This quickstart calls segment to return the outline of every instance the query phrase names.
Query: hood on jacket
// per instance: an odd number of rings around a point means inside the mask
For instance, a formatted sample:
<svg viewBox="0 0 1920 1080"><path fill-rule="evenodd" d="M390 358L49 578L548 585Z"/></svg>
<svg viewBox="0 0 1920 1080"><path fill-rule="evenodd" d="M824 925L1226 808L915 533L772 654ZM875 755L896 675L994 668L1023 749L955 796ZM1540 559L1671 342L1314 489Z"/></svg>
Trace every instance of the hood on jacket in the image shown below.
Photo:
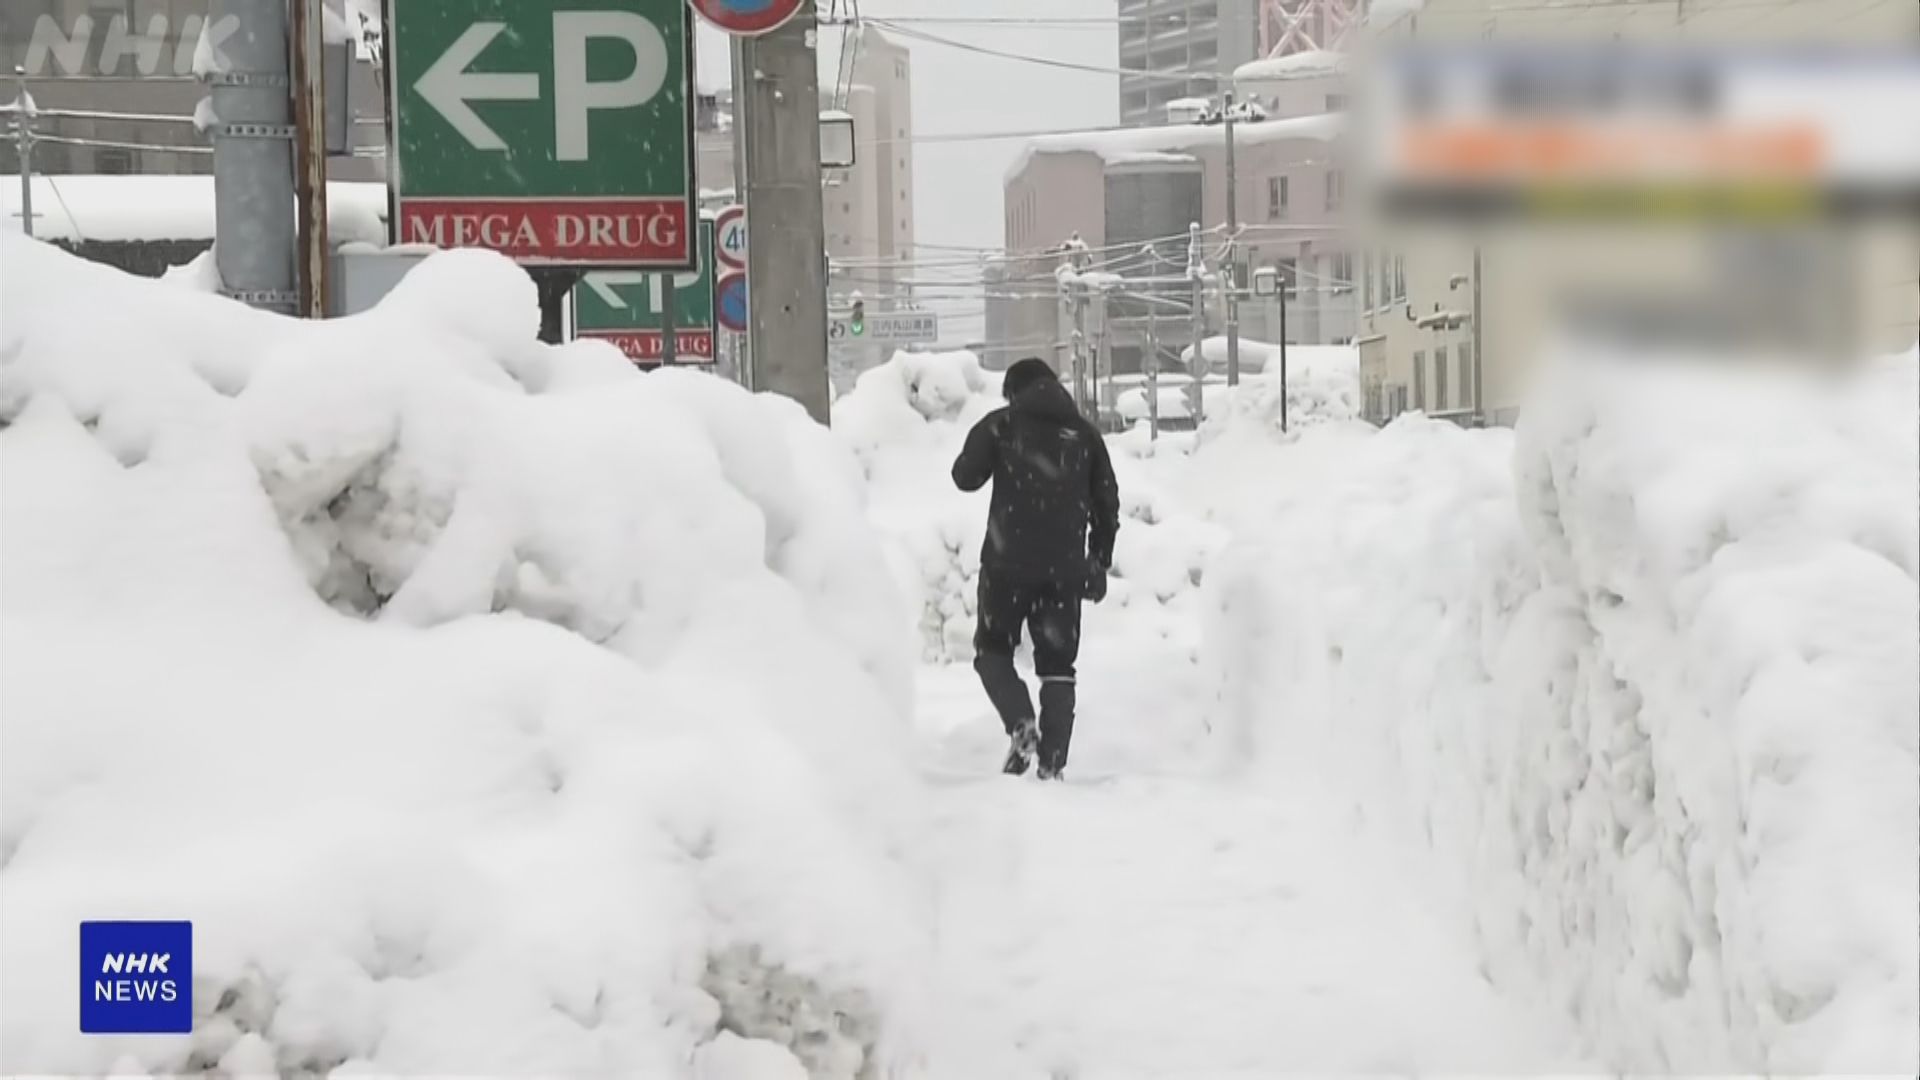
<svg viewBox="0 0 1920 1080"><path fill-rule="evenodd" d="M1049 419L1064 425L1077 425L1083 420L1066 387L1055 378L1036 379L1014 393L1009 403L1013 413Z"/></svg>

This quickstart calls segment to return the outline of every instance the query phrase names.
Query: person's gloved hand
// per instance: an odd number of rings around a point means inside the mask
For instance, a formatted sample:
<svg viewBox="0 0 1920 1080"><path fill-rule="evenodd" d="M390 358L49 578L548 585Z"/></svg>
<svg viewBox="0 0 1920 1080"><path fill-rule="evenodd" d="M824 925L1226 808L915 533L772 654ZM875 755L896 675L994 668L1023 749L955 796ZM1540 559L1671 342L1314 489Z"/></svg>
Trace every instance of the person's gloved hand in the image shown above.
<svg viewBox="0 0 1920 1080"><path fill-rule="evenodd" d="M1083 596L1087 601L1097 604L1104 600L1108 591L1108 568L1096 561L1089 561L1086 580Z"/></svg>

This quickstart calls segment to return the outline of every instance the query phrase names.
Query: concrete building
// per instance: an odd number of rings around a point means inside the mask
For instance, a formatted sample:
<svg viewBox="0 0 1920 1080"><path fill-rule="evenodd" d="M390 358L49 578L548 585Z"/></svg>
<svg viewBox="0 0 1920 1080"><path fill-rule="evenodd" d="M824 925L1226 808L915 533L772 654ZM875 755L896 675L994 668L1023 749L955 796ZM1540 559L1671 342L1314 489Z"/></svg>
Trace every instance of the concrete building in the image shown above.
<svg viewBox="0 0 1920 1080"><path fill-rule="evenodd" d="M987 347L994 362L1036 343L1050 344L1057 363L1066 351L1054 271L1062 256L1048 253L1076 235L1090 250L1092 267L1128 278L1109 310L1113 373L1139 372L1149 337L1165 336L1163 358L1191 337L1190 289L1184 280L1188 223L1201 224L1209 267L1221 253L1227 201L1224 125L1178 124L1124 131L1052 135L1030 141L1004 185L1005 256L988 275ZM1337 149L1345 118L1324 113L1235 125L1238 218L1243 228L1236 255L1238 281L1247 282L1254 266L1281 266L1301 287L1287 311L1287 339L1292 343L1323 344L1346 342L1357 332L1353 255L1345 229L1345 180ZM1249 303L1241 308L1242 335L1256 340L1279 340L1277 307ZM1222 332L1224 312L1212 305L1205 314L1208 334Z"/></svg>
<svg viewBox="0 0 1920 1080"><path fill-rule="evenodd" d="M104 115L74 116L42 115L35 123L34 173L47 175L212 173L210 142L189 122L197 105L209 91L191 75L192 53L210 8L206 0L7 0L0 4L0 72L27 67L27 88L43 113L78 112ZM353 139L360 156L331 160L328 175L341 180L382 180L383 101L375 66L364 59L353 67L353 95L358 118ZM21 167L11 138L0 144L0 173L17 175ZM12 99L10 88L0 98Z"/></svg>
<svg viewBox="0 0 1920 1080"><path fill-rule="evenodd" d="M1250 0L1118 0L1120 68L1125 72L1120 79L1120 122L1131 127L1158 124L1165 121L1167 104L1181 98L1211 98L1221 87L1215 76L1225 75L1256 56L1260 37L1257 6Z"/></svg>
<svg viewBox="0 0 1920 1080"><path fill-rule="evenodd" d="M1832 360L1912 347L1920 306L1914 279L1920 240L1910 220L1842 228L1826 222L1760 228L1638 223L1542 228L1515 223L1475 230L1435 225L1382 224L1365 230L1354 259L1362 283L1358 340L1367 413L1378 422L1412 409L1472 422L1512 423L1542 355L1567 328L1606 335L1625 351L1686 333L1733 355L1788 348ZM1419 41L1561 39L1819 42L1912 41L1920 25L1914 5L1857 0L1792 0L1735 10L1689 4L1682 19L1669 5L1624 5L1588 11L1581 17L1484 0L1432 0L1414 16L1394 23L1386 33Z"/></svg>

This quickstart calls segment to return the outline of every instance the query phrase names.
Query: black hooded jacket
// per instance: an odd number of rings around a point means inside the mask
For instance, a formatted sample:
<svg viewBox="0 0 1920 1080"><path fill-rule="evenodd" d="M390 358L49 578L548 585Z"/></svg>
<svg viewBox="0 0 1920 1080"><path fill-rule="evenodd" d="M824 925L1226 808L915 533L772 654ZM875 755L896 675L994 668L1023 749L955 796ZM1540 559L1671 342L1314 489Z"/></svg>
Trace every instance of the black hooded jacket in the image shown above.
<svg viewBox="0 0 1920 1080"><path fill-rule="evenodd" d="M1099 433L1079 412L1065 387L1050 373L1015 390L1008 405L990 413L972 428L951 472L960 489L974 492L992 479L992 500L981 562L986 568L1023 583L1051 583L1079 592L1090 576L1110 569L1119 520L1119 493L1109 454Z"/></svg>

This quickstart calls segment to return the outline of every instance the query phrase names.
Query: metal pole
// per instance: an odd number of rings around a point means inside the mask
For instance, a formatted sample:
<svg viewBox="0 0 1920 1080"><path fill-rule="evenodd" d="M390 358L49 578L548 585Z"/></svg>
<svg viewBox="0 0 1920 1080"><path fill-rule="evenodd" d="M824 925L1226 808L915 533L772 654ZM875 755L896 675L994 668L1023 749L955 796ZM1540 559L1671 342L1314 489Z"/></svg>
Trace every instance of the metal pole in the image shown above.
<svg viewBox="0 0 1920 1080"><path fill-rule="evenodd" d="M1070 378L1076 403L1084 412L1085 406L1084 376L1086 365L1086 348L1085 333L1087 298L1084 286L1076 281L1071 287L1073 306L1073 326L1071 340L1071 367Z"/></svg>
<svg viewBox="0 0 1920 1080"><path fill-rule="evenodd" d="M1280 279L1278 291L1279 311L1279 386L1282 405L1280 412L1281 429L1284 434L1288 429L1290 408L1288 395L1287 316L1288 297L1292 287L1291 274Z"/></svg>
<svg viewBox="0 0 1920 1080"><path fill-rule="evenodd" d="M1224 94L1225 112L1224 121L1227 243L1224 276L1227 349L1227 380L1229 386L1238 386L1240 375L1238 301L1236 293L1237 279L1236 268L1238 223L1237 204L1237 178L1234 129L1235 95L1229 88Z"/></svg>
<svg viewBox="0 0 1920 1080"><path fill-rule="evenodd" d="M23 66L16 65L14 69L16 92L14 107L14 118L17 154L20 162L21 209L23 234L31 238L34 234L34 215L32 197L32 176L31 157L34 141L31 119L35 106L26 85Z"/></svg>
<svg viewBox="0 0 1920 1080"><path fill-rule="evenodd" d="M210 130L214 138L215 258L223 293L255 307L292 312L301 298L295 290L293 127L290 121L289 38L286 0L213 0L210 23L238 28L221 41L214 71L206 74L216 121Z"/></svg>
<svg viewBox="0 0 1920 1080"><path fill-rule="evenodd" d="M299 314L308 318L324 318L327 312L328 231L327 162L322 22L321 0L292 0L293 66L296 180Z"/></svg>
<svg viewBox="0 0 1920 1080"><path fill-rule="evenodd" d="M1472 301L1472 333L1473 405L1476 425L1484 427L1486 423L1484 408L1483 383L1482 309L1481 304L1482 263L1481 248L1477 243L1473 250L1472 269L1473 288Z"/></svg>
<svg viewBox="0 0 1920 1080"><path fill-rule="evenodd" d="M1150 303L1148 310L1148 346L1146 362L1146 379L1150 441L1157 441L1159 424L1158 387L1159 358L1157 332L1157 308Z"/></svg>
<svg viewBox="0 0 1920 1080"><path fill-rule="evenodd" d="M662 318L663 340L662 365L673 365L677 360L677 324L675 274L669 272L656 275L656 285L662 298Z"/></svg>
<svg viewBox="0 0 1920 1080"><path fill-rule="evenodd" d="M1204 267L1202 261L1200 230L1198 223L1190 223L1188 270L1190 285L1192 360L1189 366L1189 410L1196 428L1204 420L1204 380L1209 366L1204 353L1205 324Z"/></svg>
<svg viewBox="0 0 1920 1080"><path fill-rule="evenodd" d="M815 2L803 0L795 17L774 32L740 41L749 110L746 116L746 164L750 229L748 287L753 359L763 388L798 400L815 420L826 425L830 416L824 252L825 246L821 184Z"/></svg>
<svg viewBox="0 0 1920 1080"><path fill-rule="evenodd" d="M733 100L732 127L734 202L744 207L748 197L746 119L751 106L746 75L748 59L743 46L744 38L736 36L730 39L731 81ZM733 334L733 352L736 380L749 391L758 391L758 381L752 366L753 359L750 347L750 336L746 331Z"/></svg>
<svg viewBox="0 0 1920 1080"><path fill-rule="evenodd" d="M1100 313L1096 348L1093 367L1092 418L1097 426L1104 430L1103 414L1105 395L1103 379L1110 383L1112 376L1110 313L1107 291L1103 288L1099 293Z"/></svg>

